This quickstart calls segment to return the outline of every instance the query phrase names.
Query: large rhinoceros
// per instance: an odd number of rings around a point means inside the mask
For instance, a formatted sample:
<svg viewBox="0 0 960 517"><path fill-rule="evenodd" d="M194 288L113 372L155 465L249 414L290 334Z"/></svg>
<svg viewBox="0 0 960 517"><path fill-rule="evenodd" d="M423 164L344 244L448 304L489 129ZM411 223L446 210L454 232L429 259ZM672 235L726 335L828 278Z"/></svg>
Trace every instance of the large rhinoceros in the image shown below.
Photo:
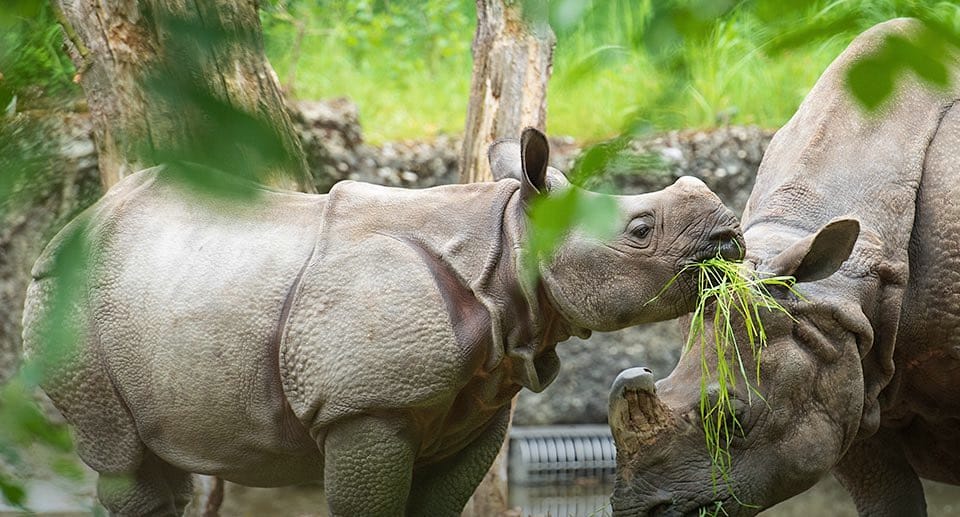
<svg viewBox="0 0 960 517"><path fill-rule="evenodd" d="M554 345L566 338L676 316L691 309L696 288L684 281L647 305L683 266L721 252L738 257L743 244L736 218L701 181L688 177L657 193L616 197L619 234L605 241L574 228L561 243L555 259L541 264L540 281L528 282L520 272L528 202L537 194L570 187L556 170L547 168L548 144L543 134L528 128L520 143L502 143L491 148L491 162L504 175L521 171L523 179L405 191L349 181L337 184L327 196L265 190L257 203L240 205L195 194L156 169L127 178L55 237L35 265L25 307L24 342L28 355L44 357L49 340L65 322L78 329L76 347L42 386L75 430L79 456L99 474L98 497L112 513L123 515L179 515L190 496L190 473L205 473L255 487L323 480L332 515L453 515L459 513L501 447L508 421L511 398L523 387L539 392L555 378L559 364ZM54 292L68 274L60 254L80 234L92 249L78 298L58 312Z"/></svg>
<svg viewBox="0 0 960 517"><path fill-rule="evenodd" d="M845 74L853 62L874 52L887 37L913 38L916 21L894 20L865 32L828 68L789 123L776 134L765 155L742 222L748 251L746 262L760 272L796 276L802 300L782 291L773 292L794 317L761 311L769 342L761 356L759 393L750 405L743 378L730 393L743 432L734 432L729 451L732 456L729 478L714 484L699 409L701 366L699 349L684 355L669 377L655 384L649 369L626 370L615 380L610 397L610 421L618 448L618 477L612 500L615 515L686 516L723 509L723 515L752 515L804 490L831 471L852 495L861 514L873 516L914 516L926 513L920 477L960 485L960 104L956 79L952 90L932 90L905 73L888 104L875 115L865 115L845 88ZM716 371L717 358L708 314L705 355L712 371ZM719 386L708 384L708 398L718 395ZM747 343L744 328L739 328L736 340ZM744 363L755 359L741 347Z"/></svg>

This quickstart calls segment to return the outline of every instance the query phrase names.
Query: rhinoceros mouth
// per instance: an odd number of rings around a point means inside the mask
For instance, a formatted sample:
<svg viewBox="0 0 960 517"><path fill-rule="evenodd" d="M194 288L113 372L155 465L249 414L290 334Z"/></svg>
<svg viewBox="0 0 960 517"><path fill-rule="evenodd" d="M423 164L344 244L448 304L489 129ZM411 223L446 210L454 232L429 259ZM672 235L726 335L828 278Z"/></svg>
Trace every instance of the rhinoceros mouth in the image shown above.
<svg viewBox="0 0 960 517"><path fill-rule="evenodd" d="M747 513L751 515L757 512L759 508L742 506L730 497L721 497L707 500L701 499L697 500L678 501L671 498L651 501L620 502L614 505L614 515L622 517L679 517L726 516L741 515L744 510L756 510Z"/></svg>
<svg viewBox="0 0 960 517"><path fill-rule="evenodd" d="M684 517L718 516L750 516L755 515L764 509L762 507L741 502L735 497L729 495L725 497L714 498L706 502L694 503L694 507L690 510L682 513Z"/></svg>
<svg viewBox="0 0 960 517"><path fill-rule="evenodd" d="M714 515L727 515L726 510L722 502L720 501L713 501L709 503L701 505L688 512L684 513L684 517L698 517Z"/></svg>

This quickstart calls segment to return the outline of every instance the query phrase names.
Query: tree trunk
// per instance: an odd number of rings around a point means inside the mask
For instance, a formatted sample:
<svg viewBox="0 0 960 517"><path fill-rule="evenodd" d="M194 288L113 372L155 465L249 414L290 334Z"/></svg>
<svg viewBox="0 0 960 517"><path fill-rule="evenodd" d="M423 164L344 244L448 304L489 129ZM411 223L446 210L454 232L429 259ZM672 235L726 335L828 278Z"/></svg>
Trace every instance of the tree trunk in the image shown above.
<svg viewBox="0 0 960 517"><path fill-rule="evenodd" d="M538 2L514 0L477 0L478 25L472 48L474 62L470 101L468 110L462 156L461 182L488 181L492 179L486 153L488 146L498 138L518 138L522 129L528 125L545 130L547 84L551 71L555 37L546 21L525 19L522 7L541 7Z"/></svg>
<svg viewBox="0 0 960 517"><path fill-rule="evenodd" d="M158 151L200 138L201 132L193 122L206 118L207 113L198 113L199 117L184 116L182 105L165 101L148 88L151 78L187 74L202 85L214 98L274 128L291 158L288 170L272 171L267 180L277 186L308 191L313 190L302 148L283 103L275 74L264 56L261 25L254 0L208 0L201 2L181 0L56 0L55 7L67 38L69 51L78 71L76 79L83 87L94 122L102 182L108 188L127 175L153 165ZM196 41L185 41L184 34L171 29L170 20L184 22L199 30L189 35ZM219 41L213 39L224 33L238 37Z"/></svg>
<svg viewBox="0 0 960 517"><path fill-rule="evenodd" d="M523 5L546 13L545 1L493 0L477 0L478 25L472 48L474 62L470 101L468 109L461 163L461 183L493 180L486 153L489 145L499 138L518 138L523 128L529 126L545 129L547 84L551 71L555 38L546 20L532 20L533 16L524 16ZM467 505L463 515L480 517L508 515L507 470L508 439L506 440L493 465Z"/></svg>

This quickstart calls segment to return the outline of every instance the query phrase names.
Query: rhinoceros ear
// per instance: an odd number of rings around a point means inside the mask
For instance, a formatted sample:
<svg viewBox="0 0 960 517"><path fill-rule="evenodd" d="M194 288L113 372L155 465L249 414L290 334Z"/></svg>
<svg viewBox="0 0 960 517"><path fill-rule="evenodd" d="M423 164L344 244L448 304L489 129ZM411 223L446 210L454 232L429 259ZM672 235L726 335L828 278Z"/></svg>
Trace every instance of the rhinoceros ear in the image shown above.
<svg viewBox="0 0 960 517"><path fill-rule="evenodd" d="M507 178L512 178L523 181L523 176L521 148L520 142L514 139L502 139L496 141L489 146L487 155L493 177L497 181Z"/></svg>
<svg viewBox="0 0 960 517"><path fill-rule="evenodd" d="M829 222L815 233L801 239L773 258L768 267L773 274L794 276L798 282L809 282L824 279L836 272L844 261L850 256L859 235L860 225L856 219L844 218Z"/></svg>
<svg viewBox="0 0 960 517"><path fill-rule="evenodd" d="M521 159L523 174L521 193L522 199L527 200L531 199L537 194L546 191L546 176L549 157L549 146L546 136L535 128L529 127L523 130L521 137Z"/></svg>

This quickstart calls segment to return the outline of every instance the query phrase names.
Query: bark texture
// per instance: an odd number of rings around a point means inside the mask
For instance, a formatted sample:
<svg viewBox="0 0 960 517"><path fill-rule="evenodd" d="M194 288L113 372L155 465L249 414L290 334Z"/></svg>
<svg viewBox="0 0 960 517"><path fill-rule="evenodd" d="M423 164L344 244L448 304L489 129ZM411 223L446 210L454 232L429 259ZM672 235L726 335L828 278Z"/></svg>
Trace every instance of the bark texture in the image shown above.
<svg viewBox="0 0 960 517"><path fill-rule="evenodd" d="M551 73L555 37L545 19L537 20L531 11L524 12L524 6L546 14L546 0L536 2L515 0L477 0L477 28L472 48L474 65L461 162L461 183L493 180L486 152L490 144L500 138L518 138L523 128L529 126L545 130L547 84ZM508 515L507 459L509 439L507 439L489 471L465 508L464 516L487 516Z"/></svg>
<svg viewBox="0 0 960 517"><path fill-rule="evenodd" d="M518 138L522 129L528 125L545 130L547 84L551 71L555 38L547 22L524 19L523 6L531 7L537 2L514 0L477 0L478 25L472 48L474 63L462 158L461 181L465 183L492 180L486 154L487 148L493 141L502 138Z"/></svg>
<svg viewBox="0 0 960 517"><path fill-rule="evenodd" d="M187 0L56 0L71 56L78 69L77 80L83 88L93 117L102 180L107 189L125 176L152 165L150 156L157 150L174 142L189 142L200 134L190 121L199 120L182 112L182 105L164 102L144 86L153 73L161 77L188 74L218 99L276 128L283 139L283 145L293 158L291 171L270 171L276 186L302 190L313 190L303 151L284 106L275 74L264 56L261 25L254 0L210 0L202 2ZM201 29L193 42L177 29L185 26ZM221 36L229 35L211 44L205 35Z"/></svg>

